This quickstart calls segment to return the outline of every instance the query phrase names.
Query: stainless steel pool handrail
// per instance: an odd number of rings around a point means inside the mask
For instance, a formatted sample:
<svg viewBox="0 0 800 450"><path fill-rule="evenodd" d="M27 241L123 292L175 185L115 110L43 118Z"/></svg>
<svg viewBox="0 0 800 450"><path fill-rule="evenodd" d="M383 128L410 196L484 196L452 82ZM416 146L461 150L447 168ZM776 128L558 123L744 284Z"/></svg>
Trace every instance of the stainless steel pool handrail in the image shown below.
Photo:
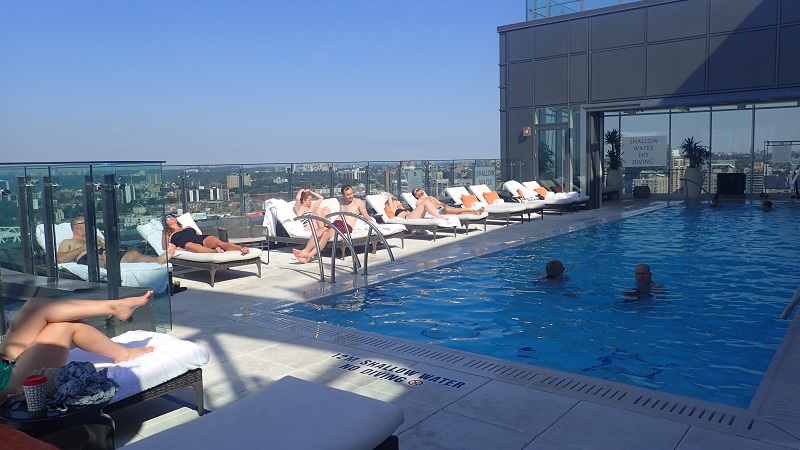
<svg viewBox="0 0 800 450"><path fill-rule="evenodd" d="M800 303L800 288L799 286L794 295L782 313L780 317L785 320L786 320L791 313L794 308Z"/></svg>

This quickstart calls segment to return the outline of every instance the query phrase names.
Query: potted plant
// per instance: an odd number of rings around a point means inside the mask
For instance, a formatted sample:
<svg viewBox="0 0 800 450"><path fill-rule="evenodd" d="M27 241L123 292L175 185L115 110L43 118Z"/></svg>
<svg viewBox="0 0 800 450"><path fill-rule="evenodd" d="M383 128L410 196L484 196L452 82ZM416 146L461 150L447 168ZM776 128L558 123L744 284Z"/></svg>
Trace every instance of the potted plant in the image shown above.
<svg viewBox="0 0 800 450"><path fill-rule="evenodd" d="M609 169L606 175L606 187L605 192L610 193L616 191L617 195L623 191L623 179L622 166L624 162L621 157L622 153L622 134L616 129L608 130L604 135L604 143L610 147L606 153Z"/></svg>
<svg viewBox="0 0 800 450"><path fill-rule="evenodd" d="M711 156L711 151L699 141L697 141L692 137L684 139L679 148L682 156L686 159L688 166L684 173L684 177L685 190L687 198L699 198L702 188L702 174L701 167L707 163Z"/></svg>

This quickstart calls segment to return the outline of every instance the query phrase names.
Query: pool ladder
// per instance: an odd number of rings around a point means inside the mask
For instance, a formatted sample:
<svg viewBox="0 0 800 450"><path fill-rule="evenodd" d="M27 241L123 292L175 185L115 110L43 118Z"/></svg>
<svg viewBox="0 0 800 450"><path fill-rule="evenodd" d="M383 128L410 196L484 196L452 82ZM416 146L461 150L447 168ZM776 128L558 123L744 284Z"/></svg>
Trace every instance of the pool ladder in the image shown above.
<svg viewBox="0 0 800 450"><path fill-rule="evenodd" d="M800 287L799 287L792 298L789 303L781 314L782 319L786 320L798 303L800 303Z"/></svg>

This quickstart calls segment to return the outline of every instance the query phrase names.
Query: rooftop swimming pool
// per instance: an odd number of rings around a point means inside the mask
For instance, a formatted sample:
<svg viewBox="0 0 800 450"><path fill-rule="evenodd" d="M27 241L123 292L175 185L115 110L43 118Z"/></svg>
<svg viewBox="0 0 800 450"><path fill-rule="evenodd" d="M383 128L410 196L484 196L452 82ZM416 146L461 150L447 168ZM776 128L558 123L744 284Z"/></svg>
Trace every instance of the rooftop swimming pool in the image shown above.
<svg viewBox="0 0 800 450"><path fill-rule="evenodd" d="M773 212L763 213L758 204L742 202L713 209L704 204L676 205L619 221L543 240L341 295L283 309L285 314L405 339L566 371L747 408L790 322L778 318L797 287L797 278L787 277L800 260L800 228L797 224L798 207L778 204ZM643 262L651 265L654 281L665 286L665 293L632 301L622 293L634 287L634 265ZM562 260L568 269L565 280L553 283L543 280L545 263L552 259Z"/></svg>

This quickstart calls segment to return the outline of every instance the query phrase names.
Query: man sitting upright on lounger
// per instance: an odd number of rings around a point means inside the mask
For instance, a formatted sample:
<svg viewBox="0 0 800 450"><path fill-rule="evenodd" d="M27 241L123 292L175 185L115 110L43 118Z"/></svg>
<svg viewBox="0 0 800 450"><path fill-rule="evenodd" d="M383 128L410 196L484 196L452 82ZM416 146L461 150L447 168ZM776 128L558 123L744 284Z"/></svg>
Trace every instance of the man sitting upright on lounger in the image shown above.
<svg viewBox="0 0 800 450"><path fill-rule="evenodd" d="M355 198L353 189L351 185L346 185L341 188L342 197L339 201L339 205L340 211L347 212L360 215L369 221L372 221L365 204L363 200ZM317 252L317 247L312 236L303 250L293 249L293 253L297 260L304 264L308 262ZM334 226L345 234L352 230L357 219L352 217L345 216L345 222L338 218L333 222ZM318 235L319 248L324 248L328 241L334 236L335 230L327 226L322 234Z"/></svg>
<svg viewBox="0 0 800 450"><path fill-rule="evenodd" d="M84 217L79 216L74 218L70 221L73 237L62 241L58 247L57 256L58 263L75 262L79 264L87 264L87 248L85 224ZM157 257L148 256L135 251L120 251L120 262L129 263L140 263L155 262L161 264L165 264L168 258L171 258L175 251L174 246L170 246L165 253ZM99 236L97 236L98 252L98 259L100 267L106 267L105 241Z"/></svg>

